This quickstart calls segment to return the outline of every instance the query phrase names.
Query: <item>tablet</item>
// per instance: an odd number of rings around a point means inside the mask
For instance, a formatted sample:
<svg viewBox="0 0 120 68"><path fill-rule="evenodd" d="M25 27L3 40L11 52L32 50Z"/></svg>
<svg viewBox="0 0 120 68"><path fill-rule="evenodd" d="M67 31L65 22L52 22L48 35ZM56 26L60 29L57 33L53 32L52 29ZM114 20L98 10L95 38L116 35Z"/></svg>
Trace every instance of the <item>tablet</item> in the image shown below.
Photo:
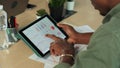
<svg viewBox="0 0 120 68"><path fill-rule="evenodd" d="M42 57L46 55L48 52L49 54L49 51L50 43L54 41L55 40L53 40L44 36L47 34L54 34L54 35L64 39L67 38L67 34L60 28L56 25L56 21L48 15L44 15L44 16L38 19L25 27L19 31L19 34L22 40L34 51L37 55Z"/></svg>

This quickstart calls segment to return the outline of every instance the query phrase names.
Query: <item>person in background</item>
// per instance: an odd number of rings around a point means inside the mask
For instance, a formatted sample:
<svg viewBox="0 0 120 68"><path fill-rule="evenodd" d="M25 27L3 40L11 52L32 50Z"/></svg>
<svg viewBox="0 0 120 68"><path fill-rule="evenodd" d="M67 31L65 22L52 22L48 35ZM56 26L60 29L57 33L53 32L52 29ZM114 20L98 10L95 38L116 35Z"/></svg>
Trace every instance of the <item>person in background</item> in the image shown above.
<svg viewBox="0 0 120 68"><path fill-rule="evenodd" d="M92 5L96 8L95 9L99 10L101 15L105 16L102 23L104 23L93 33L88 33L82 34L75 31L71 26L64 24L58 24L59 27L63 28L64 31L68 34L69 38L66 40L64 40L53 35L48 34L45 36L54 40L55 41L51 43L50 50L51 54L57 56L61 56L59 64L54 67L57 68L120 68L120 0L91 0ZM75 50L73 45L77 43L84 44L88 44L87 50L85 51L80 52L75 55Z"/></svg>

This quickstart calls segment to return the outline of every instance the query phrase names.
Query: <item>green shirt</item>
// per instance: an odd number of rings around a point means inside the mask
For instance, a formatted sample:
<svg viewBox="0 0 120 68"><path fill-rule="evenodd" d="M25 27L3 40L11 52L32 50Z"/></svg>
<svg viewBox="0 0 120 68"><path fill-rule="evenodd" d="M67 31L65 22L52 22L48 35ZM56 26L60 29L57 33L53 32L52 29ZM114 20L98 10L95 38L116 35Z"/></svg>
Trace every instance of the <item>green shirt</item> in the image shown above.
<svg viewBox="0 0 120 68"><path fill-rule="evenodd" d="M120 4L119 4L113 8L105 17L103 21L103 25L100 26L95 32L92 36L89 45L88 43L88 47L86 51L79 52L76 56L75 60L75 64L71 67L70 66L69 64L65 63L61 63L54 67L56 68L120 68Z"/></svg>

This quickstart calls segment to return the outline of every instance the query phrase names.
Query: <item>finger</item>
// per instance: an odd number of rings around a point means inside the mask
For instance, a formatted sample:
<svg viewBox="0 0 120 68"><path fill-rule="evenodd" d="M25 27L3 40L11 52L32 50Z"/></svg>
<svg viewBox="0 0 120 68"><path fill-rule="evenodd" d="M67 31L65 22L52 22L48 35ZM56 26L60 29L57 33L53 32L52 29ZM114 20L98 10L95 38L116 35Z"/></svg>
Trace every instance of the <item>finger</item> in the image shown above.
<svg viewBox="0 0 120 68"><path fill-rule="evenodd" d="M55 50L53 49L50 50L51 55L55 55Z"/></svg>
<svg viewBox="0 0 120 68"><path fill-rule="evenodd" d="M55 42L51 42L50 45L52 46L54 43Z"/></svg>
<svg viewBox="0 0 120 68"><path fill-rule="evenodd" d="M76 42L75 41L71 39L67 39L67 42L71 44L75 44Z"/></svg>
<svg viewBox="0 0 120 68"><path fill-rule="evenodd" d="M50 38L54 40L60 40L60 38L55 36L56 35L46 34L46 37Z"/></svg>
<svg viewBox="0 0 120 68"><path fill-rule="evenodd" d="M50 51L51 55L55 55L55 51L52 45L50 47Z"/></svg>
<svg viewBox="0 0 120 68"><path fill-rule="evenodd" d="M57 25L61 28L63 28L63 29L67 27L69 25L65 24L58 23Z"/></svg>
<svg viewBox="0 0 120 68"><path fill-rule="evenodd" d="M74 28L71 26L66 24L62 24L58 23L60 24L56 24L61 28L69 35L69 32L67 31L70 31Z"/></svg>

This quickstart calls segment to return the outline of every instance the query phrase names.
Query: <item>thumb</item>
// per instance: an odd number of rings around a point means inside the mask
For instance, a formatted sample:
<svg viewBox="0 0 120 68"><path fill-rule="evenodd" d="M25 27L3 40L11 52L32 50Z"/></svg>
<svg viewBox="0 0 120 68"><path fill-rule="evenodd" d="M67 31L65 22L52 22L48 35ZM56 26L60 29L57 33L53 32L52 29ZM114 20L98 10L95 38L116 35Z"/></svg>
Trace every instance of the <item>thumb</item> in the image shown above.
<svg viewBox="0 0 120 68"><path fill-rule="evenodd" d="M59 27L64 29L69 25L65 24L58 23L57 26L59 26Z"/></svg>
<svg viewBox="0 0 120 68"><path fill-rule="evenodd" d="M58 27L62 28L66 33L68 28L69 29L70 26L66 24L64 24L58 23L58 25L57 23Z"/></svg>

